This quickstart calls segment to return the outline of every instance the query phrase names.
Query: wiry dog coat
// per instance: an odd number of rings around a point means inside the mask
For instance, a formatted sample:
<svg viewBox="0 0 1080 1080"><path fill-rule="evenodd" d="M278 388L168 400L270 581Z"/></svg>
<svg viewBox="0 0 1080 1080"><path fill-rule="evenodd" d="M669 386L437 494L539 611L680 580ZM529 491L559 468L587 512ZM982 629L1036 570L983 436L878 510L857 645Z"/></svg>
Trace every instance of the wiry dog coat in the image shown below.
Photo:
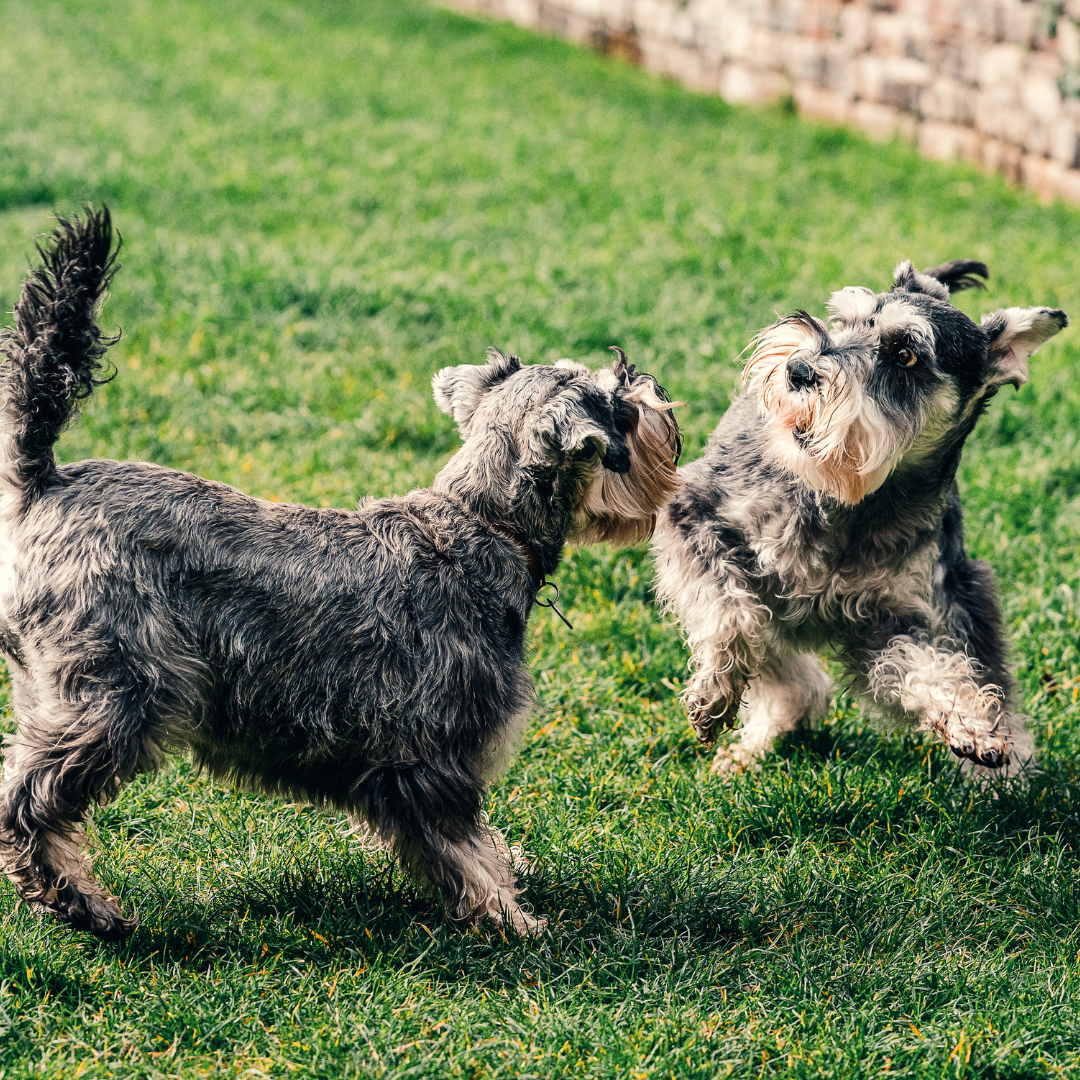
<svg viewBox="0 0 1080 1080"><path fill-rule="evenodd" d="M659 385L622 364L594 375L577 363L530 367L494 351L489 364L445 369L435 379L436 400L458 423L464 444L426 491L365 502L357 512L273 504L196 476L152 465L98 460L57 467L52 448L77 399L91 392L106 345L94 314L113 269L109 215L91 213L79 224L62 223L41 268L26 284L8 337L0 393L0 642L11 672L18 731L7 746L0 796L0 861L21 896L77 926L113 938L133 927L90 873L81 825L90 802L106 799L138 771L155 767L170 748L187 747L212 774L342 808L365 819L408 867L442 891L454 915L499 919L520 933L538 924L520 908L507 846L481 819L487 781L505 762L534 699L524 656L524 632L540 581L557 566L568 537L627 540L650 534L658 505L674 490L678 433Z"/></svg>
<svg viewBox="0 0 1080 1080"><path fill-rule="evenodd" d="M831 685L814 652L831 647L845 666L854 688L872 710L937 733L959 755L987 768L1021 764L1031 753L1022 718L1012 711L1007 653L990 567L967 556L956 474L964 443L990 398L1003 385L1027 381L1027 356L1068 323L1063 311L1013 308L991 313L978 326L949 302L950 290L971 286L985 266L964 260L918 274L909 262L899 266L890 292L850 287L832 295L829 324L800 311L761 332L745 372L746 392L736 399L710 438L704 457L683 469L683 487L662 514L654 540L660 595L678 615L691 650L693 673L685 695L691 722L707 743L744 708L740 741L717 752L715 769L740 768L760 760L780 734L824 713Z"/></svg>

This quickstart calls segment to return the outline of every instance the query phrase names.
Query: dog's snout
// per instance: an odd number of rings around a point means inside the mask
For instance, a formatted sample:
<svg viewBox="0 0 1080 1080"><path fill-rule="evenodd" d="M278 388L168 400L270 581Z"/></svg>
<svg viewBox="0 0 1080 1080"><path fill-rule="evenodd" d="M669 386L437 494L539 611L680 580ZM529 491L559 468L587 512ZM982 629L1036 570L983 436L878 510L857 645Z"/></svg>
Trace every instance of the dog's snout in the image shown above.
<svg viewBox="0 0 1080 1080"><path fill-rule="evenodd" d="M818 380L818 373L803 356L796 356L789 360L786 369L787 378L790 388L794 391L803 391L812 388Z"/></svg>

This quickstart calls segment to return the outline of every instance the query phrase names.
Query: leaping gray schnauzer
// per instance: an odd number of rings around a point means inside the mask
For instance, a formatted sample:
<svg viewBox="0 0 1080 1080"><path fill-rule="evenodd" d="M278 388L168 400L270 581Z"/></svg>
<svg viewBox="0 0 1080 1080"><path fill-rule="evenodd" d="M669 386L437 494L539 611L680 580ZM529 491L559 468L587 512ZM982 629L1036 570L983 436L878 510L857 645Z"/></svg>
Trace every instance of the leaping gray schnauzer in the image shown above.
<svg viewBox="0 0 1080 1080"><path fill-rule="evenodd" d="M950 294L988 276L984 264L964 259L918 273L909 261L899 264L890 292L850 286L831 295L828 324L801 311L760 332L744 374L744 390L721 420L701 458L682 470L683 485L658 521L654 541L659 594L680 619L693 659L685 700L692 726L707 744L744 709L739 741L717 752L713 771L741 770L766 756L778 736L824 714L831 684L814 652L834 648L863 704L887 718L934 732L959 756L978 766L1016 770L1032 755L1032 741L1010 700L1012 682L991 567L967 556L956 477L964 441L1000 386L1027 382L1027 357L1069 323L1064 312L1043 307L998 309L977 325L950 303Z"/></svg>
<svg viewBox="0 0 1080 1080"><path fill-rule="evenodd" d="M543 924L521 908L508 845L481 815L488 780L505 765L534 700L523 647L526 624L542 583L557 567L566 542L635 541L651 534L657 509L675 489L679 434L662 386L619 360L597 374L571 361L532 367L492 349L487 365L447 367L433 378L436 402L457 421L463 444L426 490L363 502L357 511L273 504L199 477L154 465L96 460L58 467L52 447L76 405L98 383L108 339L95 324L95 311L116 268L109 215L89 211L83 221L61 222L15 308L16 327L0 343L8 358L0 372L0 647L10 666L18 731L8 742L0 788L0 862L22 898L105 939L125 936L134 927L92 875L82 823L91 803L108 799L138 772L156 767L168 750L186 747L212 774L358 814L411 872L440 889L453 917L489 918L521 933Z"/></svg>

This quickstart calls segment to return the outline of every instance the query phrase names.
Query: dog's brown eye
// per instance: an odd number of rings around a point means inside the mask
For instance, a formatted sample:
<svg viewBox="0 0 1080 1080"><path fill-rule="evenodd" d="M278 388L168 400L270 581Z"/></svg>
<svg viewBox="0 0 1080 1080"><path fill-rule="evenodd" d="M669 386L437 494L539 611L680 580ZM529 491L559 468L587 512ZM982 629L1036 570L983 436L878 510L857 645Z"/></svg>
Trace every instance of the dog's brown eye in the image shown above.
<svg viewBox="0 0 1080 1080"><path fill-rule="evenodd" d="M899 351L897 355L897 362L903 367L909 368L915 365L917 361L917 357L912 350L906 348Z"/></svg>

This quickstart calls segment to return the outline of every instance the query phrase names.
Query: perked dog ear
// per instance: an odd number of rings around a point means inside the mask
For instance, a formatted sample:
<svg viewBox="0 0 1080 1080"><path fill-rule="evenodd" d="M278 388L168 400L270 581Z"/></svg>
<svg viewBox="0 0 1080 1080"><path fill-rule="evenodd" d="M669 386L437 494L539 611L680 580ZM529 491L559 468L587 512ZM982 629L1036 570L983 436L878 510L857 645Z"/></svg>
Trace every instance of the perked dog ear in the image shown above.
<svg viewBox="0 0 1080 1080"><path fill-rule="evenodd" d="M918 272L910 260L904 260L895 268L893 290L920 293L932 296L939 300L948 301L952 293L975 287L982 288L982 284L975 275L988 277L988 269L985 264L974 260L956 260Z"/></svg>
<svg viewBox="0 0 1080 1080"><path fill-rule="evenodd" d="M515 355L506 355L492 346L487 352L488 360L486 365L458 365L441 369L432 379L432 387L436 404L440 410L453 417L463 438L467 437L470 421L481 399L489 390L521 369L523 362Z"/></svg>
<svg viewBox="0 0 1080 1080"><path fill-rule="evenodd" d="M986 385L995 387L1011 383L1017 389L1028 381L1027 359L1045 342L1070 323L1065 311L1042 307L1026 308L1012 307L984 315L981 324L989 337L987 370L984 380Z"/></svg>
<svg viewBox="0 0 1080 1080"><path fill-rule="evenodd" d="M945 285L950 294L972 288L985 288L983 283L979 278L988 278L988 267L980 261L962 259L950 261L935 267L922 270L921 274L934 279Z"/></svg>

